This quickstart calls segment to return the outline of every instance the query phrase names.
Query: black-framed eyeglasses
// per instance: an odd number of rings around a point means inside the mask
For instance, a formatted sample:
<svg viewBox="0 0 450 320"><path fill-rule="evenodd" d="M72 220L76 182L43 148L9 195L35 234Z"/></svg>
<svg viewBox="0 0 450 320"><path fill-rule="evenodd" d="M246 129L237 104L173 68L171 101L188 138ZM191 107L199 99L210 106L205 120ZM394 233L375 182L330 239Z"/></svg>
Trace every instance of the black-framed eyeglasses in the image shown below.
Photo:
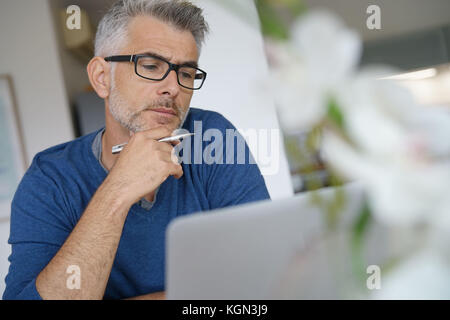
<svg viewBox="0 0 450 320"><path fill-rule="evenodd" d="M104 58L105 61L116 62L134 62L135 68L135 73L139 76L145 79L157 81L162 81L167 77L171 70L175 71L177 75L178 84L183 87L192 90L197 90L202 87L207 75L206 72L196 67L189 65L181 65L173 64L159 57L146 54L139 54L135 55L123 55L111 56Z"/></svg>

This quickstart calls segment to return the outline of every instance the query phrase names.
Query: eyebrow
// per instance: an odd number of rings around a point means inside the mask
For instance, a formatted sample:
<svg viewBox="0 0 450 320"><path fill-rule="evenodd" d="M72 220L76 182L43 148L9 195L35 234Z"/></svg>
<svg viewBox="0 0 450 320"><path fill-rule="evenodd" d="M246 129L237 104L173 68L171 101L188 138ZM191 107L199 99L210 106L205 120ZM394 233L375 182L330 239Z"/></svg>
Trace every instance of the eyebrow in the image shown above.
<svg viewBox="0 0 450 320"><path fill-rule="evenodd" d="M193 68L198 68L198 64L197 61L184 61L186 62L182 62L178 65L186 66L195 67ZM156 53L152 52L145 52L141 54L153 56L157 58L163 59L164 60L169 61L169 59Z"/></svg>

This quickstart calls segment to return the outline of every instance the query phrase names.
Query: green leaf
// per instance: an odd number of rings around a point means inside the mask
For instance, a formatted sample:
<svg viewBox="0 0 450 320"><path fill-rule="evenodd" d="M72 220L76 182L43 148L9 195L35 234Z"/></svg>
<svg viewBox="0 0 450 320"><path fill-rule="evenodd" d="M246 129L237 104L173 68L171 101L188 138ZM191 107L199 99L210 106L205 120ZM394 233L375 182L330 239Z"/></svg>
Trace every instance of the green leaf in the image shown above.
<svg viewBox="0 0 450 320"><path fill-rule="evenodd" d="M282 2L286 4L293 16L296 17L302 14L307 10L306 5L302 2L304 1L296 0L283 0Z"/></svg>
<svg viewBox="0 0 450 320"><path fill-rule="evenodd" d="M365 261L363 253L365 236L371 221L371 212L369 204L366 198L364 203L359 216L352 228L351 249L352 247L352 264L353 272L361 282L365 282L366 272L366 268Z"/></svg>
<svg viewBox="0 0 450 320"><path fill-rule="evenodd" d="M335 100L331 98L328 103L327 115L329 119L341 129L344 130L345 124L344 117L339 106Z"/></svg>
<svg viewBox="0 0 450 320"><path fill-rule="evenodd" d="M360 215L355 223L353 227L353 231L354 239L357 240L361 240L369 224L371 213L369 205L366 199L362 208Z"/></svg>
<svg viewBox="0 0 450 320"><path fill-rule="evenodd" d="M278 39L285 40L289 38L289 32L287 27L277 14L273 8L268 4L264 1L258 1L257 6L258 11L261 23L262 32L265 36L272 37Z"/></svg>

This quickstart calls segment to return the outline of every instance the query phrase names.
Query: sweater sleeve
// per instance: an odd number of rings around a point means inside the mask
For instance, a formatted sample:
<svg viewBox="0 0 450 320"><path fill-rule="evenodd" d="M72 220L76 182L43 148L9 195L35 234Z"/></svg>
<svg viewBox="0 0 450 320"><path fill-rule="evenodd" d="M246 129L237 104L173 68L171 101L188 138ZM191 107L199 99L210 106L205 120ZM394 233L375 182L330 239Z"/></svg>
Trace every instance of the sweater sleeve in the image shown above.
<svg viewBox="0 0 450 320"><path fill-rule="evenodd" d="M11 246L12 251L8 259L10 263L9 270L5 279L6 288L3 294L3 299L14 300L42 299L36 288L36 278L58 251L71 232L71 228L67 214L67 206L60 190L49 172L45 173L37 155L18 186L11 205L11 215L10 236L8 242Z"/></svg>

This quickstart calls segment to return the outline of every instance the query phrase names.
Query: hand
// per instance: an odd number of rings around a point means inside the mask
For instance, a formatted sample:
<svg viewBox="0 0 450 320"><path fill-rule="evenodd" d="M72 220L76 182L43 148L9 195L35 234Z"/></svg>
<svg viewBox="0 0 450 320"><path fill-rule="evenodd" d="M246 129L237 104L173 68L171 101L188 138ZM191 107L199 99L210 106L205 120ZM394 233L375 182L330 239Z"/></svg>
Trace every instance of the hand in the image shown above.
<svg viewBox="0 0 450 320"><path fill-rule="evenodd" d="M154 191L171 175L178 179L183 175L182 167L173 156L173 145L166 142L158 142L157 140L171 135L171 131L164 127L157 128L133 134L126 147L122 150L118 159L111 170L107 178L107 183L116 189L125 200L133 204L144 196Z"/></svg>

